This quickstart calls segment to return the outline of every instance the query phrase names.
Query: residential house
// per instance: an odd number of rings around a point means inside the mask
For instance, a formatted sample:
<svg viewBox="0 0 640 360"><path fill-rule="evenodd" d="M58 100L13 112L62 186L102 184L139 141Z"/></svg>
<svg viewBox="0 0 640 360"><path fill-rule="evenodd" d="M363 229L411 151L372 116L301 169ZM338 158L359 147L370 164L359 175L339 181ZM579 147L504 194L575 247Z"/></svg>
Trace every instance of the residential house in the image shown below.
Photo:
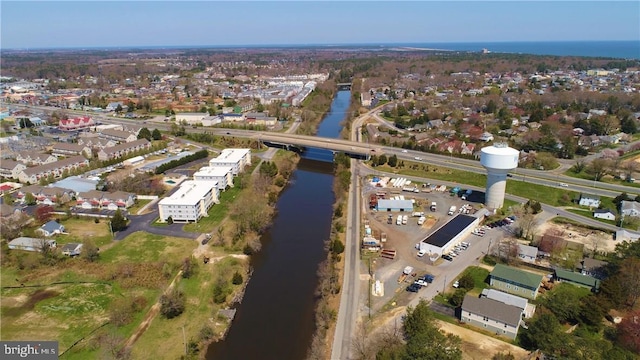
<svg viewBox="0 0 640 360"><path fill-rule="evenodd" d="M486 142L493 141L494 139L493 135L492 134L488 132L484 132L480 137L479 140Z"/></svg>
<svg viewBox="0 0 640 360"><path fill-rule="evenodd" d="M624 199L621 203L620 207L621 207L620 211L622 216L640 217L640 203L633 201L624 201Z"/></svg>
<svg viewBox="0 0 640 360"><path fill-rule="evenodd" d="M554 281L561 282L565 282L570 283L574 285L587 288L594 292L597 291L600 285L600 280L593 277L574 272L561 269L555 269L554 274Z"/></svg>
<svg viewBox="0 0 640 360"><path fill-rule="evenodd" d="M68 119L63 119L59 121L58 128L63 131L71 131L88 129L93 126L95 126L95 123L91 117L87 116L79 117Z"/></svg>
<svg viewBox="0 0 640 360"><path fill-rule="evenodd" d="M515 339L521 322L523 313L522 309L512 305L508 305L499 301L485 297L479 298L472 295L466 295L461 306L461 321L469 324L507 337L511 339Z"/></svg>
<svg viewBox="0 0 640 360"><path fill-rule="evenodd" d="M148 140L144 139L139 139L134 141L122 143L111 147L101 149L98 153L98 159L103 161L110 160L123 157L131 153L134 153L139 151L150 150L151 144Z"/></svg>
<svg viewBox="0 0 640 360"><path fill-rule="evenodd" d="M17 192L15 197L23 204L25 197L28 192L33 196L37 204L52 205L59 202L64 203L70 201L75 194L74 190L58 187L48 187L37 185L31 185L20 188Z"/></svg>
<svg viewBox="0 0 640 360"><path fill-rule="evenodd" d="M4 220L17 219L23 214L23 211L19 208L3 203L1 204L0 205L0 220Z"/></svg>
<svg viewBox="0 0 640 360"><path fill-rule="evenodd" d="M111 210L126 209L134 205L137 198L135 194L121 191L111 192L106 192L95 190L90 190L90 191L78 193L76 197L76 206L77 206L83 209L100 209Z"/></svg>
<svg viewBox="0 0 640 360"><path fill-rule="evenodd" d="M538 252L538 248L536 247L526 245L518 244L518 258L522 261L530 263L534 263L536 261Z"/></svg>
<svg viewBox="0 0 640 360"><path fill-rule="evenodd" d="M42 165L52 163L57 161L57 157L50 154L43 153L30 151L26 151L22 152L17 152L16 160L24 164L29 165Z"/></svg>
<svg viewBox="0 0 640 360"><path fill-rule="evenodd" d="M82 251L83 245L82 243L68 243L63 246L61 250L62 254L71 257L80 255L81 251Z"/></svg>
<svg viewBox="0 0 640 360"><path fill-rule="evenodd" d="M590 276L601 280L605 277L606 273L606 268L609 263L605 261L589 258L585 258L579 262L576 267L579 272L583 275Z"/></svg>
<svg viewBox="0 0 640 360"><path fill-rule="evenodd" d="M593 217L596 218L608 220L615 221L616 217L615 213L609 209L595 209L593 213Z"/></svg>
<svg viewBox="0 0 640 360"><path fill-rule="evenodd" d="M493 287L505 292L525 297L531 299L536 299L542 279L542 276L518 269L500 264L497 264L490 274L490 285Z"/></svg>
<svg viewBox="0 0 640 360"><path fill-rule="evenodd" d="M112 129L104 129L99 133L99 137L105 139L112 140L123 143L128 143L133 142L137 140L137 135L127 131L123 131Z"/></svg>
<svg viewBox="0 0 640 360"><path fill-rule="evenodd" d="M43 234L42 235L46 237L50 237L59 234L64 233L65 229L63 225L59 224L57 221L52 220L44 224L38 229L36 229L36 232Z"/></svg>
<svg viewBox="0 0 640 360"><path fill-rule="evenodd" d="M46 178L50 176L56 177L60 177L67 171L73 171L81 167L88 166L90 162L82 156L74 156L54 162L26 169L19 174L19 180L23 183L35 184L43 178Z"/></svg>
<svg viewBox="0 0 640 360"><path fill-rule="evenodd" d="M579 205L597 208L600 204L600 197L596 195L591 194L581 193L578 201Z"/></svg>
<svg viewBox="0 0 640 360"><path fill-rule="evenodd" d="M0 161L0 174L3 178L12 179L18 179L20 173L28 167L26 165L12 160L4 159Z"/></svg>
<svg viewBox="0 0 640 360"><path fill-rule="evenodd" d="M484 297L498 301L503 303L509 305L515 306L521 309L525 318L530 318L534 316L535 310L535 305L529 303L527 299L514 295L510 294L494 289L487 289L482 290L480 297Z"/></svg>
<svg viewBox="0 0 640 360"><path fill-rule="evenodd" d="M114 111L120 106L120 109L124 109L125 105L121 102L111 102L106 106L105 110L109 112Z"/></svg>
<svg viewBox="0 0 640 360"><path fill-rule="evenodd" d="M89 148L93 150L94 149L98 150L103 148L112 147L118 144L116 141L108 139L104 139L96 137L78 137L78 144Z"/></svg>
<svg viewBox="0 0 640 360"><path fill-rule="evenodd" d="M34 238L24 237L20 237L10 241L8 244L9 249L16 250L32 251L37 252L41 252L44 247L47 246L51 248L56 248L58 243L54 240L49 240Z"/></svg>
<svg viewBox="0 0 640 360"><path fill-rule="evenodd" d="M615 236L615 240L618 241L622 242L623 241L627 241L631 242L636 241L640 238L640 233L630 231L623 229L621 229L616 231Z"/></svg>
<svg viewBox="0 0 640 360"><path fill-rule="evenodd" d="M78 144L66 143L55 143L52 148L52 155L60 157L64 157L76 155L91 156L91 148L87 146L83 146Z"/></svg>

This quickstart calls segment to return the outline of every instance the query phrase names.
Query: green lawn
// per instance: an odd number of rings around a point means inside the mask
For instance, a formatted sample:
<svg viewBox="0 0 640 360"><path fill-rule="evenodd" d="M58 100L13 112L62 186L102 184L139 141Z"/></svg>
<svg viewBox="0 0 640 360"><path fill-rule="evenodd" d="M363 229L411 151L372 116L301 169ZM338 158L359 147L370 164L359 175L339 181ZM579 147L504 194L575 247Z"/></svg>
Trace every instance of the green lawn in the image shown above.
<svg viewBox="0 0 640 360"><path fill-rule="evenodd" d="M138 199L134 205L128 209L128 212L135 215L141 209L146 205L152 201L153 200L147 199Z"/></svg>
<svg viewBox="0 0 640 360"><path fill-rule="evenodd" d="M109 228L108 222L104 219L100 219L98 224L93 218L70 218L61 222L65 227L65 231L69 235L65 234L56 236L56 240L59 245L75 242L80 244L86 240L91 240L99 247L112 242L112 237Z"/></svg>
<svg viewBox="0 0 640 360"><path fill-rule="evenodd" d="M234 180L236 186L220 193L220 203L212 206L208 212L208 217L203 217L196 223L186 224L183 228L184 231L191 232L209 233L226 217L230 207L233 204L234 200L242 190L238 186L237 176Z"/></svg>
<svg viewBox="0 0 640 360"><path fill-rule="evenodd" d="M135 232L119 242L114 246L100 254L100 261L105 263L122 262L154 262L162 260L168 260L181 259L185 257L190 256L197 243L192 240L169 237L141 232Z"/></svg>
<svg viewBox="0 0 640 360"><path fill-rule="evenodd" d="M635 187L640 188L640 183L630 182L621 179L617 179L611 176L604 176L599 182L611 184L615 184L624 186ZM584 171L580 172L581 173L576 173L571 170L566 170L563 174L570 177L589 180L593 180L594 178L592 175L588 174Z"/></svg>
<svg viewBox="0 0 640 360"><path fill-rule="evenodd" d="M461 275L460 277L464 276L468 274L474 279L474 289L470 290L471 291L479 293L484 289L489 287L489 285L486 281L489 275L489 271L484 268L475 266L471 266L466 269Z"/></svg>

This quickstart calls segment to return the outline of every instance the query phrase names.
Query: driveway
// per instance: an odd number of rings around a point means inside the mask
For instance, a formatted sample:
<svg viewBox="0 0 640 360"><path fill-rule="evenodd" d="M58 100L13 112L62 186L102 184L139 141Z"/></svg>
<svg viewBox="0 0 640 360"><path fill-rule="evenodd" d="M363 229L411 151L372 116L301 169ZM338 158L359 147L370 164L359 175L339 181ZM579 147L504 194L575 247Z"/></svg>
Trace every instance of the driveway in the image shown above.
<svg viewBox="0 0 640 360"><path fill-rule="evenodd" d="M198 238L202 234L196 233L186 232L182 230L184 224L179 223L163 226L153 226L151 225L158 216L157 207L156 209L147 214L141 215L129 215L130 222L129 226L123 231L117 232L115 235L115 240L121 240L133 233L138 231L142 231L154 234L181 238L192 239Z"/></svg>

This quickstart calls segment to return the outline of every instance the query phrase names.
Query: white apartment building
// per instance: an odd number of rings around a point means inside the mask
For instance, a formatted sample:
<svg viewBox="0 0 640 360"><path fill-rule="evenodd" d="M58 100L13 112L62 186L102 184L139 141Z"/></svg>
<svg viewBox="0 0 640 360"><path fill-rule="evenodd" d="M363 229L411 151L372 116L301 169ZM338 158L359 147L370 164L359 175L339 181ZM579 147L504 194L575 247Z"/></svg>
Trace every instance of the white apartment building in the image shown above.
<svg viewBox="0 0 640 360"><path fill-rule="evenodd" d="M251 166L251 154L250 149L224 149L218 157L214 158L209 161L209 167L231 167L233 175L237 175L247 166Z"/></svg>
<svg viewBox="0 0 640 360"><path fill-rule="evenodd" d="M233 187L233 171L232 167L226 166L221 166L211 167L207 166L201 168L195 173L193 175L193 179L196 181L213 181L217 182L217 186L219 190L224 191L227 187Z"/></svg>
<svg viewBox="0 0 640 360"><path fill-rule="evenodd" d="M183 182L177 191L170 196L162 199L158 204L160 221L167 222L170 216L174 222L196 222L201 218L208 215L208 211L214 203L219 203L219 190L216 181L201 181L189 180Z"/></svg>

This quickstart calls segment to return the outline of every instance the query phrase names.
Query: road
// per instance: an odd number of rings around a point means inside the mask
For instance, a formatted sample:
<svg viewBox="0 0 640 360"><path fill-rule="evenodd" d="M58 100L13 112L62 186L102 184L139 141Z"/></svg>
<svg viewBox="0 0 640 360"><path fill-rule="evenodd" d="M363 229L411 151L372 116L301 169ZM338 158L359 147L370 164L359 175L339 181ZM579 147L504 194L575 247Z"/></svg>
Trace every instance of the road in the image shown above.
<svg viewBox="0 0 640 360"><path fill-rule="evenodd" d="M378 154L395 155L400 159L415 161L415 158L420 158L420 162L446 167L481 173L485 173L478 160L464 159L443 155L410 150L405 153L402 149L374 144L365 144L360 142L356 132L361 126L363 120L374 115L382 106L370 111L356 119L352 128L352 140L345 140L293 134L231 129L209 128L186 128L185 132L201 132L205 131L214 134L255 139L259 141L269 141L286 144L320 148L362 155ZM546 171L520 168L515 170L516 176L530 182L558 187L561 182L574 187L579 191L587 191L596 195L609 196L616 196L623 192L635 195L640 195L640 188L569 177L553 170ZM101 122L142 126L139 120L116 118L100 114ZM154 126L161 130L169 130L172 124L163 122L154 122ZM34 108L41 111L50 111L57 108L21 105L25 107ZM87 112L66 110L70 113L87 115ZM625 146L628 148L640 144L640 140ZM564 161L563 168L569 165ZM589 156L597 157L597 154Z"/></svg>

